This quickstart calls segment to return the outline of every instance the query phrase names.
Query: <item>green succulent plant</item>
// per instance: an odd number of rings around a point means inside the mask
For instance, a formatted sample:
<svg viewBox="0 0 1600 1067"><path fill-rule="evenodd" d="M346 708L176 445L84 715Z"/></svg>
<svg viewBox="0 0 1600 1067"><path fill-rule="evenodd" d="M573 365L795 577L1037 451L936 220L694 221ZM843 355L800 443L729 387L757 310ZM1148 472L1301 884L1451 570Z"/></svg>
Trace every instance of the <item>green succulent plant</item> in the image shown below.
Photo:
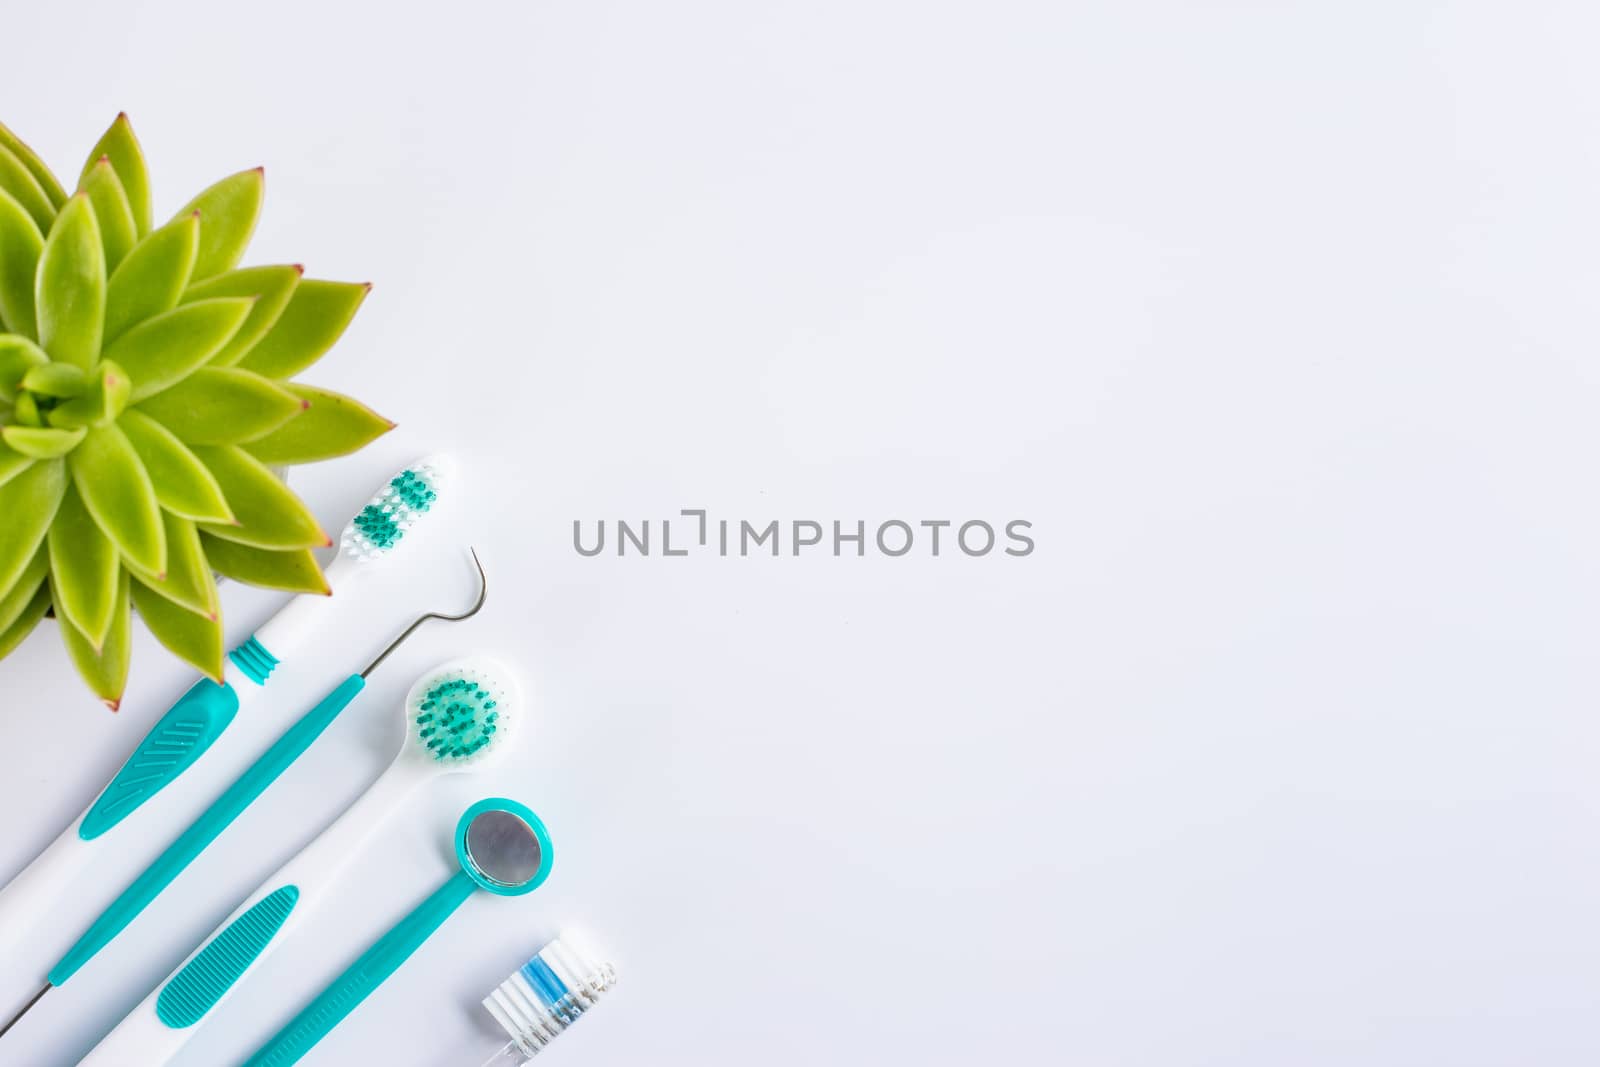
<svg viewBox="0 0 1600 1067"><path fill-rule="evenodd" d="M30 148L0 125L0 404L0 658L10 653L52 608L71 659L93 692L115 710L129 666L132 608L165 647L214 678L222 674L223 634L215 574L296 593L329 591L311 549L331 543L321 526L273 469L353 453L394 425L350 397L291 380L321 357L344 332L370 287L304 278L300 266L237 267L256 224L265 188L260 168L228 176L200 193L163 225L153 227L150 183L141 149L125 115L120 115L90 153L71 196Z"/></svg>

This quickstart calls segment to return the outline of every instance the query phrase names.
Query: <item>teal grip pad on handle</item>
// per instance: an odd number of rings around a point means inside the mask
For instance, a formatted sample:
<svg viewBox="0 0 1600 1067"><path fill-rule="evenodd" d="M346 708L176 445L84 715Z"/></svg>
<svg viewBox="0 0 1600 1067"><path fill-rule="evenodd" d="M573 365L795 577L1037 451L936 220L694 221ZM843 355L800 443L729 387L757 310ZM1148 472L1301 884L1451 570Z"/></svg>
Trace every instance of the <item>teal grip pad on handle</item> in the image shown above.
<svg viewBox="0 0 1600 1067"><path fill-rule="evenodd" d="M364 687L365 681L360 675L351 675L295 723L201 815L96 919L48 975L52 985L61 986L134 920L166 887L311 745Z"/></svg>
<svg viewBox="0 0 1600 1067"><path fill-rule="evenodd" d="M80 822L78 833L83 840L93 840L110 829L194 764L233 720L240 702L231 685L203 679L195 683L155 725Z"/></svg>
<svg viewBox="0 0 1600 1067"><path fill-rule="evenodd" d="M244 1067L286 1067L299 1061L404 962L479 886L462 870L455 875L374 944L360 958L247 1061Z"/></svg>
<svg viewBox="0 0 1600 1067"><path fill-rule="evenodd" d="M296 886L284 886L265 897L226 927L162 989L156 1004L157 1017L171 1029L182 1029L196 1024L234 984L280 929L297 903L299 892Z"/></svg>

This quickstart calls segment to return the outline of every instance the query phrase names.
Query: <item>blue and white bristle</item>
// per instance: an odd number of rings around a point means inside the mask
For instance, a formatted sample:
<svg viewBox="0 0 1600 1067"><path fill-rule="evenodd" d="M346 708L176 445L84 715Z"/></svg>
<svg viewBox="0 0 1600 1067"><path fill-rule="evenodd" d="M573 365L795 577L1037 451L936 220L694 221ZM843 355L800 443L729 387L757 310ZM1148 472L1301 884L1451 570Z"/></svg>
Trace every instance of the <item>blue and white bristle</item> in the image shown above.
<svg viewBox="0 0 1600 1067"><path fill-rule="evenodd" d="M522 1063L535 1056L595 1005L617 982L613 965L599 960L569 931L549 943L483 1000L483 1005L512 1039L489 1063L494 1064Z"/></svg>

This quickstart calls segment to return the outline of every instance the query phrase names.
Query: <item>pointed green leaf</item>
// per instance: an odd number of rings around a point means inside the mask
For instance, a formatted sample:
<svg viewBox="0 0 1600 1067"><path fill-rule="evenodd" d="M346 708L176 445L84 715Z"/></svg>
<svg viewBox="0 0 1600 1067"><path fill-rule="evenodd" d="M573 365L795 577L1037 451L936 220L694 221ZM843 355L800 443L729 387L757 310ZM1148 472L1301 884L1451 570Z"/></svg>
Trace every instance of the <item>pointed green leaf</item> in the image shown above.
<svg viewBox="0 0 1600 1067"><path fill-rule="evenodd" d="M46 363L30 367L23 376L22 387L33 393L60 398L77 396L87 388L88 379L83 370L71 364L55 363Z"/></svg>
<svg viewBox="0 0 1600 1067"><path fill-rule="evenodd" d="M303 268L293 265L246 268L225 273L194 285L184 296L185 301L229 296L254 298L256 302L251 314L224 348L213 357L212 364L219 366L234 366L273 326L289 303L303 273Z"/></svg>
<svg viewBox="0 0 1600 1067"><path fill-rule="evenodd" d="M238 366L274 378L289 378L313 364L340 338L372 287L368 284L345 283L306 279L300 282L287 306L270 331L239 361Z"/></svg>
<svg viewBox="0 0 1600 1067"><path fill-rule="evenodd" d="M219 683L223 680L223 637L221 621L189 611L155 592L136 578L131 586L133 604L152 634L170 651Z"/></svg>
<svg viewBox="0 0 1600 1067"><path fill-rule="evenodd" d="M210 565L221 575L249 584L298 593L330 595L331 590L312 552L306 549L281 551L260 549L201 534L201 541Z"/></svg>
<svg viewBox="0 0 1600 1067"><path fill-rule="evenodd" d="M63 207L47 237L40 256L35 284L35 301L40 343L53 359L89 369L99 355L103 328L106 279L104 252L95 215L86 194L77 194Z"/></svg>
<svg viewBox="0 0 1600 1067"><path fill-rule="evenodd" d="M87 387L81 394L47 412L45 418L49 425L62 428L70 428L102 425L116 420L127 404L130 391L129 378L125 371L113 361L103 358L89 379Z"/></svg>
<svg viewBox="0 0 1600 1067"><path fill-rule="evenodd" d="M47 547L41 547L28 564L18 579L0 599L0 631L5 631L20 617L49 571L49 560Z"/></svg>
<svg viewBox="0 0 1600 1067"><path fill-rule="evenodd" d="M187 444L234 444L259 438L284 425L305 409L305 402L276 383L246 370L208 366L200 368L181 382L139 404L139 410L161 422Z"/></svg>
<svg viewBox="0 0 1600 1067"><path fill-rule="evenodd" d="M127 571L119 569L120 573L116 592L112 623L101 647L97 649L78 629L65 619L59 620L63 641L74 664L89 687L112 711L117 710L126 684L131 648L131 632L129 579Z"/></svg>
<svg viewBox="0 0 1600 1067"><path fill-rule="evenodd" d="M90 199L100 229L108 272L114 270L137 241L137 233L133 215L125 192L108 158L104 158L87 170L80 188Z"/></svg>
<svg viewBox="0 0 1600 1067"><path fill-rule="evenodd" d="M56 611L77 627L94 647L102 647L112 620L120 566L117 551L83 506L77 490L68 488L47 537Z"/></svg>
<svg viewBox="0 0 1600 1067"><path fill-rule="evenodd" d="M80 187L88 172L102 158L108 159L125 193L137 234L142 236L151 229L151 195L148 175L143 153L125 113L119 115L91 151L80 176Z"/></svg>
<svg viewBox="0 0 1600 1067"><path fill-rule="evenodd" d="M23 161L5 147L0 145L0 188L12 196L26 211L41 231L49 229L56 214L56 206Z"/></svg>
<svg viewBox="0 0 1600 1067"><path fill-rule="evenodd" d="M122 414L119 425L135 448L151 479L161 506L168 511L191 519L230 523L234 518L220 487L208 468L170 430L136 408Z"/></svg>
<svg viewBox="0 0 1600 1067"><path fill-rule="evenodd" d="M395 424L350 397L331 391L294 383L285 383L286 390L309 404L308 408L276 430L246 445L245 450L264 462L276 465L292 465L313 462L352 453L393 428Z"/></svg>
<svg viewBox="0 0 1600 1067"><path fill-rule="evenodd" d="M67 474L62 460L37 461L0 486L0 540L0 589L10 589L40 547L67 487Z"/></svg>
<svg viewBox="0 0 1600 1067"><path fill-rule="evenodd" d="M0 190L0 318L11 332L32 337L37 337L34 288L38 262L44 241L42 231L16 200Z"/></svg>
<svg viewBox="0 0 1600 1067"><path fill-rule="evenodd" d="M0 439L13 450L23 455L36 459L51 459L63 456L73 450L87 433L84 429L37 428L18 425L8 425L0 428Z"/></svg>
<svg viewBox="0 0 1600 1067"><path fill-rule="evenodd" d="M106 349L106 356L124 368L132 381L131 400L136 403L179 382L205 363L227 342L249 314L251 303L249 299L228 298L201 301L182 305L155 316L132 328Z"/></svg>
<svg viewBox="0 0 1600 1067"><path fill-rule="evenodd" d="M33 458L19 453L0 442L0 485L4 485L34 463Z"/></svg>
<svg viewBox="0 0 1600 1067"><path fill-rule="evenodd" d="M105 334L105 344L109 346L133 326L176 306L189 282L198 248L200 228L198 213L193 213L176 219L148 235L136 245L111 276L108 283Z"/></svg>
<svg viewBox="0 0 1600 1067"><path fill-rule="evenodd" d="M261 167L224 178L197 196L177 215L182 216L198 210L201 215L200 249L194 270L195 279L205 279L233 268L242 256L256 225L264 194L264 175Z"/></svg>
<svg viewBox="0 0 1600 1067"><path fill-rule="evenodd" d="M25 377L33 368L49 364L48 356L30 340L18 334L0 335L0 397L8 401L14 401Z"/></svg>
<svg viewBox="0 0 1600 1067"><path fill-rule="evenodd" d="M328 546L331 541L304 504L264 465L235 446L196 446L194 451L216 476L239 522L236 526L202 523L200 530L222 539L261 548L290 549Z"/></svg>
<svg viewBox="0 0 1600 1067"><path fill-rule="evenodd" d="M43 420L37 404L37 400L31 393L19 392L13 405L13 422L18 425L38 427L43 425Z"/></svg>
<svg viewBox="0 0 1600 1067"><path fill-rule="evenodd" d="M10 129L0 124L0 147L4 147L23 164L45 192L53 207L58 209L65 203L67 196L61 184L33 150L27 145Z"/></svg>
<svg viewBox="0 0 1600 1067"><path fill-rule="evenodd" d="M17 618L0 635L0 658L7 656L32 632L49 608L51 600L48 582L40 582L31 598Z"/></svg>
<svg viewBox="0 0 1600 1067"><path fill-rule="evenodd" d="M166 546L159 504L149 475L127 437L116 424L90 428L83 440L68 456L72 478L89 513L122 553L146 571L163 574L166 566Z"/></svg>
<svg viewBox="0 0 1600 1067"><path fill-rule="evenodd" d="M193 522L163 511L163 518L168 548L168 565L165 579L147 572L130 563L127 568L151 589L189 611L196 612L214 620L219 617L220 608L215 580L198 531Z"/></svg>

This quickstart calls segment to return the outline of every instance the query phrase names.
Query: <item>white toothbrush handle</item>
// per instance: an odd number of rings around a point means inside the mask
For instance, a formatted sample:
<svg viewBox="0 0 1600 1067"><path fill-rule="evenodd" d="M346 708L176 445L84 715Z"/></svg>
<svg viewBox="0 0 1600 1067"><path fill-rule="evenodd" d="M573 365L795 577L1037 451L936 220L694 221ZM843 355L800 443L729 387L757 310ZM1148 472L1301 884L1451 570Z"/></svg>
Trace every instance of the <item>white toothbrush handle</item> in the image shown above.
<svg viewBox="0 0 1600 1067"><path fill-rule="evenodd" d="M264 959L280 946L325 898L364 844L412 788L425 779L402 757L319 836L264 883L166 979L81 1061L79 1067L157 1067L172 1060L200 1027Z"/></svg>
<svg viewBox="0 0 1600 1067"><path fill-rule="evenodd" d="M72 885L87 867L96 852L95 843L82 839L78 833L83 820L81 815L0 891L0 960L14 960L16 948L41 917L48 915L58 905L62 892Z"/></svg>
<svg viewBox="0 0 1600 1067"><path fill-rule="evenodd" d="M227 779L209 777L239 772L279 723L279 717L238 713L269 681L275 666L317 630L329 597L300 596L291 600L224 660L224 682L197 681L160 719L93 804L0 892L0 960L13 959L17 946L72 888L102 849L115 845L120 850L131 841L164 841L166 828L180 825L186 808L196 808L212 789L167 789L204 756L209 788ZM329 584L349 584L360 568L341 555L327 571Z"/></svg>
<svg viewBox="0 0 1600 1067"><path fill-rule="evenodd" d="M148 843L153 849L164 826L178 823L186 803L195 804L194 790L165 788L206 755L208 768L220 768L231 761L215 753L235 753L257 731L251 715L238 716L238 709L262 688L228 659L222 686L204 679L196 683L161 718L94 802L0 892L0 960L14 959L15 947L59 906L60 899L72 892L96 856Z"/></svg>

